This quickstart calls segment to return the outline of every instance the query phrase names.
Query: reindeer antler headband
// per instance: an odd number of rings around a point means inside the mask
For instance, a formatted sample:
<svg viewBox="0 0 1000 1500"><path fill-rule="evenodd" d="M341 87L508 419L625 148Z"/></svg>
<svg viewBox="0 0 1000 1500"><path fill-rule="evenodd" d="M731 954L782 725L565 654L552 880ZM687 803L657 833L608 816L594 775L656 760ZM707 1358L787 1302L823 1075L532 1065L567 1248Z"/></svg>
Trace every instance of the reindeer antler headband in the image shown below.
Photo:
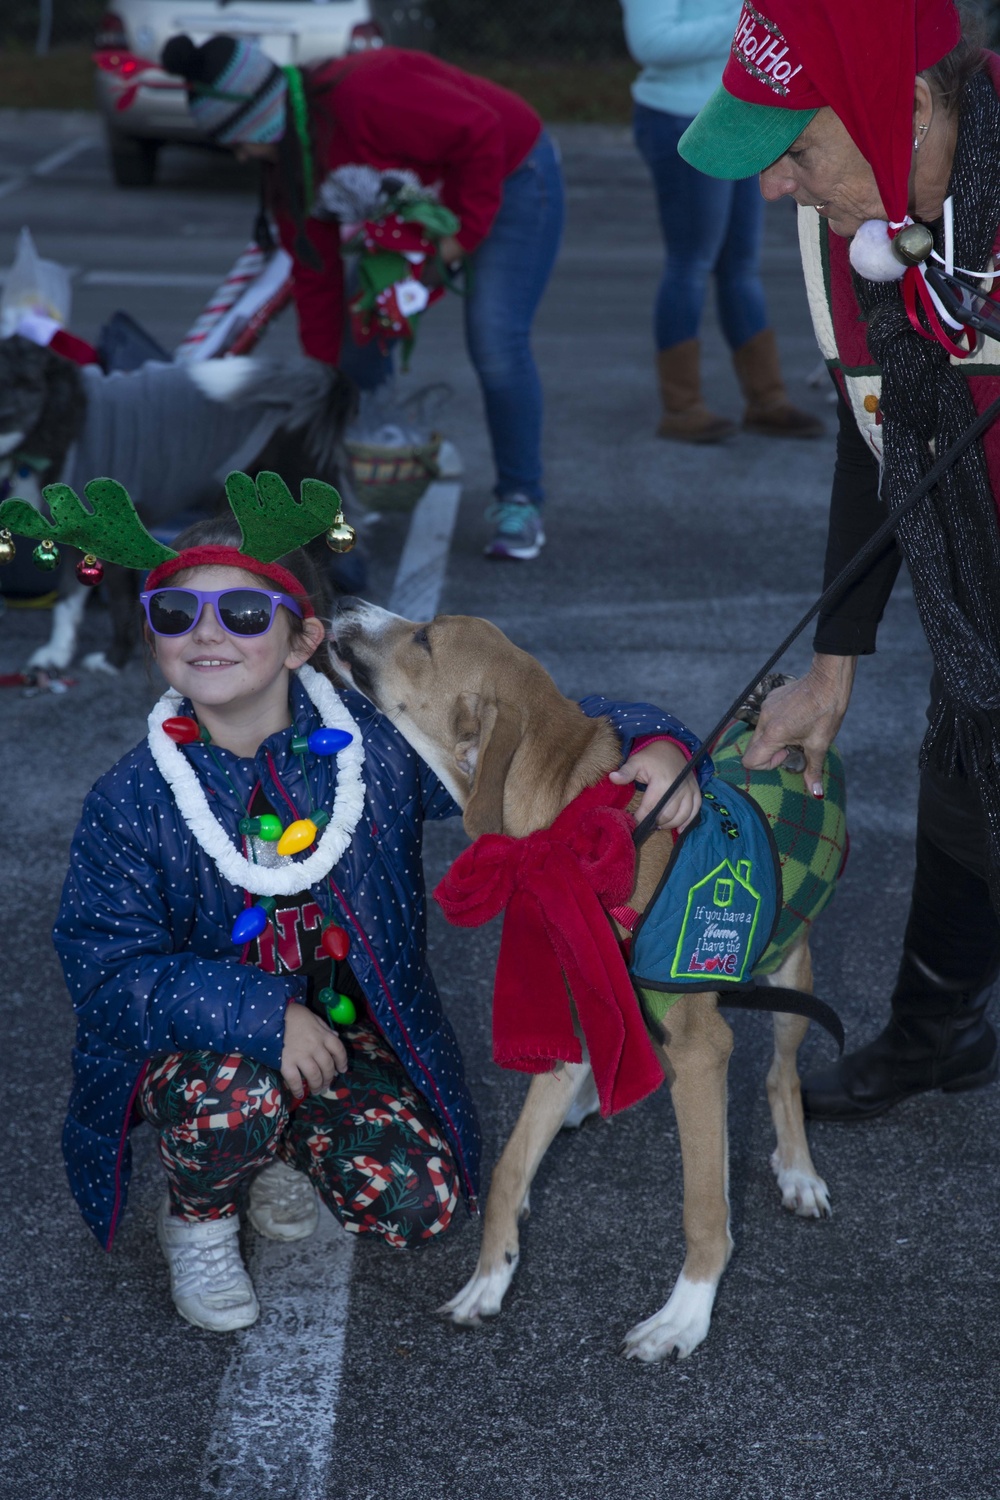
<svg viewBox="0 0 1000 1500"><path fill-rule="evenodd" d="M102 575L101 561L150 571L148 584L154 588L183 568L212 564L250 568L278 582L288 592L306 599L304 586L288 571L273 564L276 558L324 533L329 548L341 554L355 546L356 532L344 519L341 498L335 487L316 479L303 479L298 502L278 474L262 471L255 481L237 470L227 477L224 489L241 531L241 547L199 547L177 552L154 539L146 529L123 485L110 478L91 479L83 488L89 511L70 487L56 482L41 491L51 513L48 518L26 501L15 497L0 503L0 564L11 561L15 554L12 534L38 540L32 559L45 571L58 564L58 543L76 547L86 554L75 570L81 582L97 585Z"/></svg>

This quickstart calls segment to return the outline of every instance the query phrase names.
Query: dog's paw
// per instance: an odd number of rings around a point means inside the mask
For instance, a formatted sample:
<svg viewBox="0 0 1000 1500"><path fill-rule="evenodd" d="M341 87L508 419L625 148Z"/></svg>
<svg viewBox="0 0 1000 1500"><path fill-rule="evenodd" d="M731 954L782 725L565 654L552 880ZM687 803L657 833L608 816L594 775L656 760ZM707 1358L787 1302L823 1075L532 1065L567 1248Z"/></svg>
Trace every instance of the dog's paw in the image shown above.
<svg viewBox="0 0 1000 1500"><path fill-rule="evenodd" d="M772 1154L770 1163L782 1197L782 1207L799 1216L818 1219L832 1217L832 1209L827 1184L814 1173L797 1168L782 1167L778 1152Z"/></svg>
<svg viewBox="0 0 1000 1500"><path fill-rule="evenodd" d="M670 1355L675 1359L688 1357L708 1335L717 1282L693 1282L682 1273L679 1277L670 1298L662 1309L651 1317L633 1327L625 1337L622 1352L625 1357L649 1363L659 1362Z"/></svg>
<svg viewBox="0 0 1000 1500"><path fill-rule="evenodd" d="M514 1253L499 1266L490 1271L483 1271L478 1266L474 1275L457 1295L438 1309L438 1314L459 1326L472 1327L480 1326L483 1319L499 1316L504 1296L510 1284L517 1267L519 1255Z"/></svg>
<svg viewBox="0 0 1000 1500"><path fill-rule="evenodd" d="M72 649L62 650L54 646L49 642L32 653L27 662L28 669L36 669L58 674L63 671L69 666L72 656Z"/></svg>
<svg viewBox="0 0 1000 1500"><path fill-rule="evenodd" d="M119 669L111 664L102 650L86 654L82 660L82 664L86 670L111 675L119 675Z"/></svg>

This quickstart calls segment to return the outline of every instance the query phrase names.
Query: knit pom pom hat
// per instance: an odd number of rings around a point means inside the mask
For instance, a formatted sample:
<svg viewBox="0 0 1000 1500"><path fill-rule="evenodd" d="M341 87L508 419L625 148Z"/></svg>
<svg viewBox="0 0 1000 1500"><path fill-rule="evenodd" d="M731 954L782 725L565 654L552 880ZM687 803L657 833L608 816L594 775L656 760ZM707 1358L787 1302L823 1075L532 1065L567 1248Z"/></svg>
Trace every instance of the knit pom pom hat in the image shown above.
<svg viewBox="0 0 1000 1500"><path fill-rule="evenodd" d="M287 85L283 72L254 42L221 34L212 36L198 47L189 36L182 34L167 40L160 58L166 72L186 79L189 109L203 137L222 145L276 142L284 135Z"/></svg>

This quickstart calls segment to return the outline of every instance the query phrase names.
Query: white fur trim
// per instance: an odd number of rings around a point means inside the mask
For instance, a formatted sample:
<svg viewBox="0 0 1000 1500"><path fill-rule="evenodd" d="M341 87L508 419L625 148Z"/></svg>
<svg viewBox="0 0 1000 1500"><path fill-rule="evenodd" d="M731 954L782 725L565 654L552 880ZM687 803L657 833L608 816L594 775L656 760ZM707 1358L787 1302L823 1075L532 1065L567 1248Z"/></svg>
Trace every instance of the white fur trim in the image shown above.
<svg viewBox="0 0 1000 1500"><path fill-rule="evenodd" d="M797 217L800 249L810 311L818 344L824 360L831 361L838 357L831 312L825 289L821 238L826 229L815 208L799 206Z"/></svg>
<svg viewBox="0 0 1000 1500"><path fill-rule="evenodd" d="M861 224L851 242L850 251L850 260L853 267L863 278L874 282L889 282L901 280L907 267L893 254L887 221L871 220Z"/></svg>
<svg viewBox="0 0 1000 1500"><path fill-rule="evenodd" d="M212 859L221 875L232 884L255 895L288 896L322 881L345 853L364 810L365 788L362 776L364 757L361 731L327 678L305 665L296 674L326 726L351 732L352 742L336 754L338 781L330 823L323 829L317 846L303 861L283 860L280 868L268 868L250 861L235 848L228 833L212 812L195 770L162 728L164 720L176 714L178 698L173 690L163 695L149 715L148 743L157 766L172 792L178 809L203 851Z"/></svg>

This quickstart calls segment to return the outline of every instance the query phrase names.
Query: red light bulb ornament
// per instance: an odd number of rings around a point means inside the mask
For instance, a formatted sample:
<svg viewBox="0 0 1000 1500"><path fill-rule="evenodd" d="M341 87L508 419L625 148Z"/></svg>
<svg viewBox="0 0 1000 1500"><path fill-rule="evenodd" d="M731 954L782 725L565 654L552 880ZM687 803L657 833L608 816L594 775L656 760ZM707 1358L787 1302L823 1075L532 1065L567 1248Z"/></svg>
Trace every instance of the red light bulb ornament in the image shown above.
<svg viewBox="0 0 1000 1500"><path fill-rule="evenodd" d="M324 953L337 962L343 961L347 956L350 950L350 940L346 930L334 922L330 922L324 925L321 940L321 947Z"/></svg>
<svg viewBox="0 0 1000 1500"><path fill-rule="evenodd" d="M201 727L196 720L188 716L175 716L163 720L162 727L164 733L175 743L180 745L198 742L210 743L210 735L208 730Z"/></svg>

